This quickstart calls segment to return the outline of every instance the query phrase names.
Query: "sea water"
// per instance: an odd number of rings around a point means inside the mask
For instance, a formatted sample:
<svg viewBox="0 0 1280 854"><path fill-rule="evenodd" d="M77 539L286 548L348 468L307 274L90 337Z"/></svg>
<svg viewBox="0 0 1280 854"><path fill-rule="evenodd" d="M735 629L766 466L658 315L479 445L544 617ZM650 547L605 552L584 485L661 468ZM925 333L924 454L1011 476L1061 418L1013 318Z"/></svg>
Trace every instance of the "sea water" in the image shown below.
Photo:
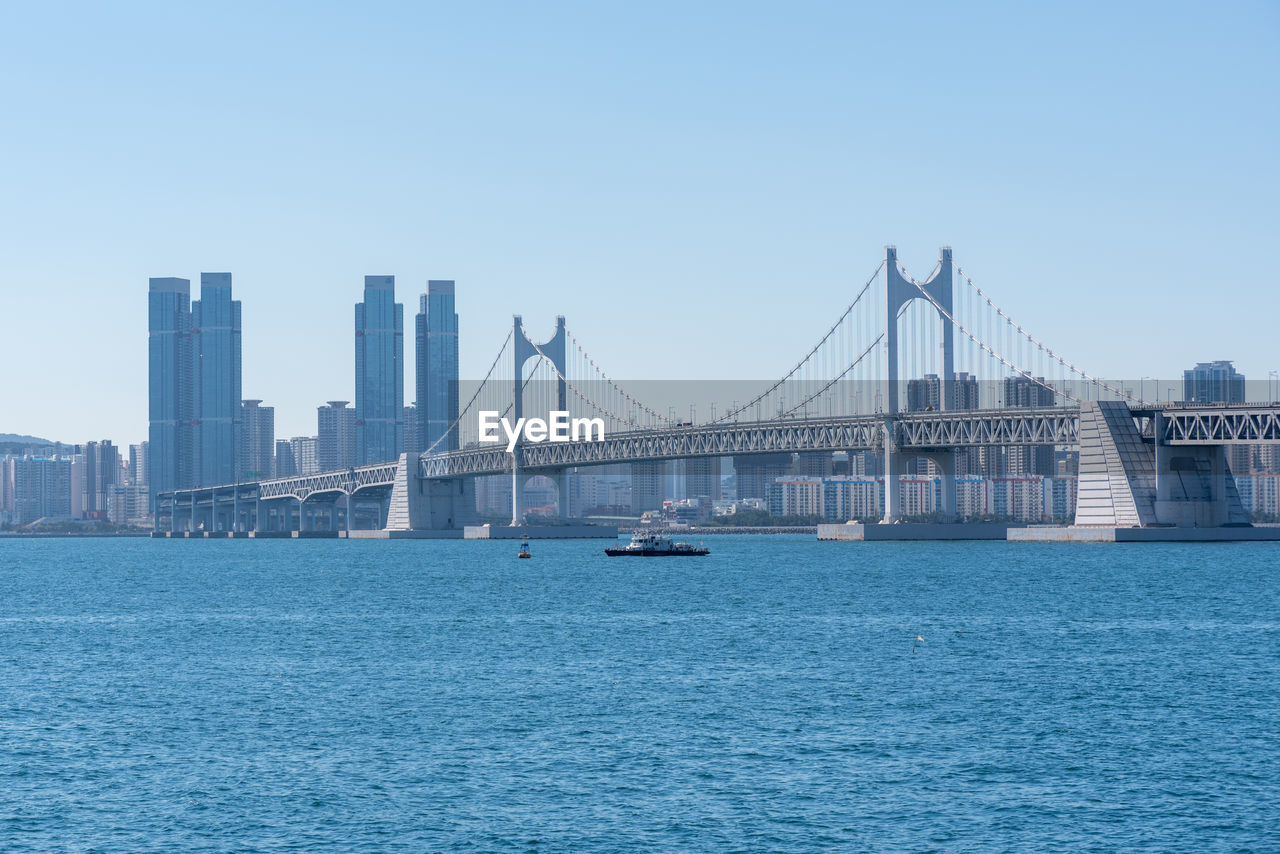
<svg viewBox="0 0 1280 854"><path fill-rule="evenodd" d="M534 541L529 561L510 542L340 541L0 540L0 852L474 851L1260 851L1280 849L1280 544L1112 545L968 543L820 543L803 536L711 537L709 558L608 560L601 541Z"/></svg>

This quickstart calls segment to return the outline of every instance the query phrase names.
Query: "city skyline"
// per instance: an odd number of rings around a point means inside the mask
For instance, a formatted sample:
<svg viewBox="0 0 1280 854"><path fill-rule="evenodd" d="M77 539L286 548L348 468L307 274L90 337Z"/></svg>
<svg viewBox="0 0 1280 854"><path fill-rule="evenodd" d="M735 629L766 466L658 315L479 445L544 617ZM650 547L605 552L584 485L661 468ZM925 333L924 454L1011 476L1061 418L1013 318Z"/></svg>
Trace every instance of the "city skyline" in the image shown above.
<svg viewBox="0 0 1280 854"><path fill-rule="evenodd" d="M726 380L770 378L799 356L794 347L868 275L884 243L897 243L909 269L924 271L943 242L1021 319L1096 374L1176 377L1196 359L1230 359L1252 379L1280 367L1267 331L1274 299L1263 275L1274 255L1280 170L1273 155L1280 15L1272 4L1246 3L1210 10L1190 5L1022 11L975 5L903 26L892 10L814 3L803 16L710 6L646 10L508 9L498 16L450 8L385 7L373 13L315 9L301 25L283 11L231 7L196 19L186 10L21 7L12 11L13 42L0 60L13 132L0 165L12 202L0 207L0 280L10 301L0 355L10 365L42 352L40 369L10 376L4 430L62 440L107 435L123 446L145 436L145 351L137 341L137 282L188 269L231 270L246 311L243 394L276 407L280 435L309 432L310 408L355 389L347 342L351 283L372 271L392 272L415 294L432 278L456 279L468 337L460 352L461 376L478 377L516 312L538 333L566 313L619 378L681 378L687 359L714 360ZM235 73L193 66L188 57L216 45L237 62ZM84 357L87 348L111 352L109 382ZM646 329L662 321L681 348L656 347ZM156 124L209 128L174 142ZM734 351L739 333L760 336L761 346ZM47 347L56 340L86 341L88 347Z"/></svg>

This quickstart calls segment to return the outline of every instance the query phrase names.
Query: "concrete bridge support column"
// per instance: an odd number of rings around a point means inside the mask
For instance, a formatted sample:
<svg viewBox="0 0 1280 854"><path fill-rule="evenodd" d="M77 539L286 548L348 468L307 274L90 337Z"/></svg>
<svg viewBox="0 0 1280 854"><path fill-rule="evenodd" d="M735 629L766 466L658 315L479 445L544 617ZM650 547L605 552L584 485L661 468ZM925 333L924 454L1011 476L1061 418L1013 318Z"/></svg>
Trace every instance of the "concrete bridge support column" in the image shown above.
<svg viewBox="0 0 1280 854"><path fill-rule="evenodd" d="M884 474L885 480L885 500L882 522L887 523L900 522L902 517L901 506L901 485L898 478L906 472L906 456L890 441L886 441L885 446Z"/></svg>
<svg viewBox="0 0 1280 854"><path fill-rule="evenodd" d="M555 482L557 490L556 509L558 516L563 519L568 517L569 505L567 498L568 494L568 469L561 469L543 473Z"/></svg>
<svg viewBox="0 0 1280 854"><path fill-rule="evenodd" d="M518 447L511 453L512 469L512 526L517 526L523 524L523 519L522 480L520 472L520 451Z"/></svg>
<svg viewBox="0 0 1280 854"><path fill-rule="evenodd" d="M956 460L956 452L952 450L944 450L924 455L936 465L940 472L941 480L940 486L941 492L940 511L945 521L954 522L956 518L956 487L955 482Z"/></svg>

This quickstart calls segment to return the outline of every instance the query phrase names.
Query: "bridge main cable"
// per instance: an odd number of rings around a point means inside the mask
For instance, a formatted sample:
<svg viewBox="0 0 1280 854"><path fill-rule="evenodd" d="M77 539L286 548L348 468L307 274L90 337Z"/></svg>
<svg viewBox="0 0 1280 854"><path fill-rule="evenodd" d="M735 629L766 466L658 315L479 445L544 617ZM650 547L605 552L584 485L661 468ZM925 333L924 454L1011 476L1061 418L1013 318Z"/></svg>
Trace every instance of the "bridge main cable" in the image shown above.
<svg viewBox="0 0 1280 854"><path fill-rule="evenodd" d="M1037 339L1031 333L1024 329L1002 310L963 270L954 260L953 265L957 272L982 299L1019 333L1046 355L1073 373L1092 383L1132 402L1144 403L1140 398L1136 398L1121 389L1116 388L1100 379L1093 377L1067 360Z"/></svg>
<svg viewBox="0 0 1280 854"><path fill-rule="evenodd" d="M828 331L794 367L770 387L747 403L712 421L713 424L725 422L750 409L779 388L799 371L841 326L846 319L875 282L884 265L883 259L877 266L861 290Z"/></svg>
<svg viewBox="0 0 1280 854"><path fill-rule="evenodd" d="M429 454L455 430L461 423L464 417L470 410L490 379L506 351L508 344L512 341L513 330L509 330L507 335L485 377L478 386L472 397L460 411L458 416L444 433L428 448L421 453Z"/></svg>
<svg viewBox="0 0 1280 854"><path fill-rule="evenodd" d="M976 344L1017 374L1046 389L1055 394L1059 394L1075 403L1080 403L1079 399L1072 395L1064 389L1055 389L1041 378L1035 377L1025 370L1020 368L977 337L962 324L931 295L924 286L913 277L899 261L897 266L903 277L909 281L919 290L923 297L931 303L937 311Z"/></svg>

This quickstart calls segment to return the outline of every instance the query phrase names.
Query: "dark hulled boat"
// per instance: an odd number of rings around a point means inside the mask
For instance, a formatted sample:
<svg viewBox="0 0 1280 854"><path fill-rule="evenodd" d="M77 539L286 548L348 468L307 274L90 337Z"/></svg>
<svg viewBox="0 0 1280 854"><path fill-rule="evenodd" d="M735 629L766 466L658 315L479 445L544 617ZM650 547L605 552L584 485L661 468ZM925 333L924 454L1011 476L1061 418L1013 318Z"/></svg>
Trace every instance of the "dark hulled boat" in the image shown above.
<svg viewBox="0 0 1280 854"><path fill-rule="evenodd" d="M708 549L682 542L674 542L669 538L652 531L639 531L634 534L630 543L624 547L605 548L605 554L611 557L622 556L654 557L665 556L704 556L710 554Z"/></svg>

